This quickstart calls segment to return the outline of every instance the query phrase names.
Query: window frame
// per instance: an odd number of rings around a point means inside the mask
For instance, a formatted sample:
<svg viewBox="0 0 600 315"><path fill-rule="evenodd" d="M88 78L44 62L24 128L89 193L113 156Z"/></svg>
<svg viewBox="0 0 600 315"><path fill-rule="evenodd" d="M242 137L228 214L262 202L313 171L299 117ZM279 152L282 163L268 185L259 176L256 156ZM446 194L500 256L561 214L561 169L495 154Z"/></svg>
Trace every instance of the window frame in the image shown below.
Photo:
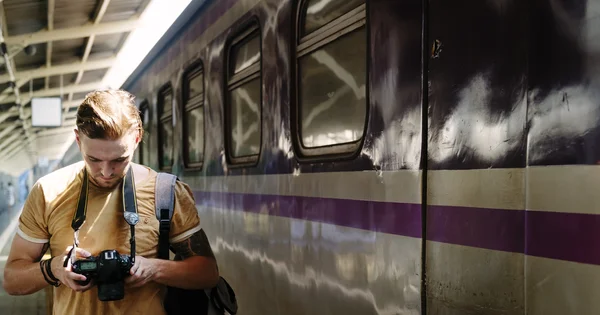
<svg viewBox="0 0 600 315"><path fill-rule="evenodd" d="M149 100L144 99L140 102L139 109L140 115L142 126L141 126L144 133L141 140L140 144L138 148L138 157L139 163L145 165L149 165L149 155L144 157L144 148L146 148L148 154L150 152L150 148L148 136L148 129L149 129L152 117ZM144 121L147 117L149 123L145 125Z"/></svg>
<svg viewBox="0 0 600 315"><path fill-rule="evenodd" d="M295 149L296 157L299 162L308 162L353 159L359 155L367 134L370 111L370 80L369 76L370 70L370 35L368 19L368 0L346 13L332 20L309 34L302 36L305 23L305 14L309 0L302 0L297 7L295 29L295 46L292 50L294 75L292 75L292 100L293 104L290 114L291 121L292 143ZM366 65L365 92L365 119L363 133L360 139L351 142L335 144L317 147L308 147L304 145L302 138L302 122L300 97L301 93L300 62L301 58L326 46L340 38L364 27L366 34L366 52L365 61Z"/></svg>
<svg viewBox="0 0 600 315"><path fill-rule="evenodd" d="M263 138L263 90L262 86L263 80L262 74L263 54L262 31L257 17L252 17L240 26L237 31L231 33L228 37L226 44L224 67L224 116L225 154L227 162L230 168L256 166L262 153ZM231 149L231 139L232 135L231 120L231 92L236 88L254 80L259 79L260 118L259 116L259 149L258 154L238 157L233 156ZM237 73L232 73L231 69L232 63L232 51L235 46L251 38L253 36L258 36L260 57L256 63Z"/></svg>
<svg viewBox="0 0 600 315"><path fill-rule="evenodd" d="M159 170L164 171L171 171L173 167L174 161L174 155L175 151L174 147L173 136L171 140L172 144L172 154L173 160L170 166L163 165L163 141L162 128L160 128L160 124L168 121L171 125L174 134L175 129L173 125L173 121L174 109L173 103L175 95L171 83L167 82L161 86L157 94L157 120L158 126L157 130L158 140L158 166ZM164 96L168 95L169 91L171 94L171 111L169 115L164 115Z"/></svg>
<svg viewBox="0 0 600 315"><path fill-rule="evenodd" d="M201 170L204 163L206 144L206 123L205 100L206 90L204 65L201 59L198 59L186 68L182 76L182 100L181 104L182 120L182 134L183 144L182 142L184 167L185 170ZM200 108L202 109L204 122L202 127L203 145L201 157L201 162L189 162L188 127L186 117L190 111ZM200 74L202 75L202 93L189 99L190 78Z"/></svg>

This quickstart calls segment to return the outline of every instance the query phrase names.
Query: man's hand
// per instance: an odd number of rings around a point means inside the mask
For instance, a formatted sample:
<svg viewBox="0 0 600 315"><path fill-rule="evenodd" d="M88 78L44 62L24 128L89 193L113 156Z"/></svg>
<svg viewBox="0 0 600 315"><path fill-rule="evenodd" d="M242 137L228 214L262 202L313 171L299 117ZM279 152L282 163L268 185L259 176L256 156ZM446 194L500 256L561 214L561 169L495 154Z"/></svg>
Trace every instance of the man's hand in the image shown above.
<svg viewBox="0 0 600 315"><path fill-rule="evenodd" d="M64 254L56 257L51 261L51 269L53 274L62 284L67 286L75 291L80 292L84 292L90 289L94 285L93 281L84 286L79 285L76 281L86 281L86 276L78 274L73 272L72 269L71 261L68 256L72 246L69 246L66 250ZM75 257L89 257L92 255L90 253L80 248L76 248ZM68 267L62 267L65 259L69 260L67 266Z"/></svg>
<svg viewBox="0 0 600 315"><path fill-rule="evenodd" d="M156 271L155 259L148 259L141 256L135 256L135 263L130 270L130 277L125 278L125 283L132 287L139 287L144 285L149 282L153 281Z"/></svg>

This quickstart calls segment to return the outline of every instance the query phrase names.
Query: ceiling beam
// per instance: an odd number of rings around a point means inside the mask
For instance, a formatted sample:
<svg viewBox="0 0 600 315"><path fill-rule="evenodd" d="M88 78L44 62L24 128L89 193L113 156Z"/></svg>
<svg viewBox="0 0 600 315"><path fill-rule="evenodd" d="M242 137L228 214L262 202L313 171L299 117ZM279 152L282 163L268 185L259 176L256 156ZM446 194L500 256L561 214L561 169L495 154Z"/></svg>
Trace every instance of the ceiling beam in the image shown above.
<svg viewBox="0 0 600 315"><path fill-rule="evenodd" d="M42 67L36 69L23 71L18 72L15 76L15 80L23 80L28 81L35 78L40 78L50 76L73 73L80 71L94 70L98 69L109 68L113 64L116 59L115 57L108 58L90 61L85 63L81 62L76 62L68 64ZM0 82L9 82L11 78L7 75L0 75Z"/></svg>
<svg viewBox="0 0 600 315"><path fill-rule="evenodd" d="M48 14L47 18L48 22L48 30L51 31L55 28L53 27L54 23L55 0L48 0ZM51 41L47 43L46 60L46 68L50 68L51 66L52 51L53 47L53 43ZM49 87L49 75L45 75L45 88L48 89Z"/></svg>
<svg viewBox="0 0 600 315"><path fill-rule="evenodd" d="M1 123L0 124L0 130L2 130L2 131L7 128L14 125L19 125L14 123L16 122L3 122Z"/></svg>
<svg viewBox="0 0 600 315"><path fill-rule="evenodd" d="M10 160L6 160L7 162L1 165L0 171L10 175L16 178L21 175L23 171L30 169L36 165L33 160L27 153L22 150L19 150L18 154L14 155Z"/></svg>
<svg viewBox="0 0 600 315"><path fill-rule="evenodd" d="M101 0L101 3L98 7L97 5L94 13L93 24L98 25L103 18L109 5L111 0Z"/></svg>
<svg viewBox="0 0 600 315"><path fill-rule="evenodd" d="M3 160L7 161L8 160L14 155L22 150L23 150L24 145L23 141L19 141L14 143L10 147L3 151L0 151L0 159ZM20 146L23 145L23 147Z"/></svg>
<svg viewBox="0 0 600 315"><path fill-rule="evenodd" d="M30 156L35 156L36 161L37 159L37 147L34 145L37 143L34 143L35 139L34 134L33 136L30 127L26 126L26 124L22 125L25 135L26 140L27 138L27 145L29 149Z"/></svg>
<svg viewBox="0 0 600 315"><path fill-rule="evenodd" d="M19 111L17 107L18 106L15 106L13 107L7 111L3 112L5 113L0 114L0 122L4 122L7 119L13 116L19 115Z"/></svg>
<svg viewBox="0 0 600 315"><path fill-rule="evenodd" d="M0 94L0 102L5 99L9 97L11 93L12 89L10 88L5 88ZM21 80L16 80L15 89L19 89L28 82L30 81L25 79L19 79Z"/></svg>
<svg viewBox="0 0 600 315"><path fill-rule="evenodd" d="M13 134L0 143L0 152L7 151L6 148L11 146L10 145L10 144L19 143L25 141L25 139L22 132L14 132Z"/></svg>
<svg viewBox="0 0 600 315"><path fill-rule="evenodd" d="M65 143L67 149L72 144L72 140L68 142L69 137L73 138L72 131L76 126L73 124L58 128L57 128L31 135L29 138L25 138L22 132L13 133L11 136L0 143L0 161L6 161L11 159L18 153L26 149L28 145L32 145L38 142L38 140L46 136L60 136L62 133L68 139ZM42 149L33 153L35 154L28 153L27 155L32 159L32 163L35 163L35 157L40 156L39 152L45 153L46 156L49 151L46 149ZM57 150L57 156L63 154L62 150ZM51 159L60 157L52 157L48 156Z"/></svg>
<svg viewBox="0 0 600 315"><path fill-rule="evenodd" d="M51 59L53 46L52 42L48 42L47 45L46 64L46 68L50 68L51 66ZM45 78L45 89L48 89L49 87L50 79L48 75L46 75Z"/></svg>
<svg viewBox="0 0 600 315"><path fill-rule="evenodd" d="M18 124L14 123L10 123L12 124L1 131L0 132L0 139L1 139L16 128L18 127Z"/></svg>
<svg viewBox="0 0 600 315"><path fill-rule="evenodd" d="M5 37L9 36L8 35L8 29L6 21L6 16L5 11L3 3L1 6L0 4L0 10L1 26L2 32ZM1 0L0 2L2 2Z"/></svg>
<svg viewBox="0 0 600 315"><path fill-rule="evenodd" d="M26 149L26 146L35 142L40 138L39 133L37 135L33 135L28 139L24 138L22 133L15 133L15 134L1 143L0 144L0 160L5 161L10 159L18 153L24 149ZM69 135L75 127L74 125L57 129L49 130L47 134L43 134L43 136L50 135L56 136L62 134ZM36 152L36 156L39 156L39 152ZM71 145L70 141L68 145ZM7 143L10 143L7 147Z"/></svg>
<svg viewBox="0 0 600 315"><path fill-rule="evenodd" d="M21 126L24 132L25 138L28 140L23 148L20 149L27 150L29 158L35 158L32 156L36 155L35 150L35 145L31 139L31 134L27 126L25 126L25 121L21 114L23 109L22 104L22 100L19 92L19 88L13 85L12 87L14 102L18 105L17 110L19 114L21 121ZM6 53L4 56L5 66L10 77L12 82L16 81L17 70L14 58ZM2 25L2 39L4 42L6 38L3 36L8 36L6 13L4 6L4 2L0 1L0 17Z"/></svg>
<svg viewBox="0 0 600 315"><path fill-rule="evenodd" d="M17 70L14 63L12 56L8 55L8 56L4 55L4 58L0 58L4 61L4 66L6 69L10 81L15 80L14 77L17 73L16 72ZM0 37L2 37L2 41L6 40L8 36L6 12L5 13L4 3L0 0L0 21L2 33ZM9 87L2 92L10 93L12 91L15 95L18 102L19 99L19 87Z"/></svg>
<svg viewBox="0 0 600 315"><path fill-rule="evenodd" d="M8 98L11 93L12 89L8 88L1 92L0 94L0 104L5 104L1 101L3 101ZM16 81L16 89L19 89L28 82L30 80L26 77L19 79L15 79ZM99 64L94 64L94 68L96 66L101 66L103 62L99 60ZM15 73L16 76L19 76L19 73ZM107 59L103 61L107 61L109 59ZM69 67L68 65L65 67ZM32 71L36 71L38 70L34 70ZM0 118L0 122L2 121ZM76 70L72 71L75 72ZM58 66L61 67L63 66ZM68 93L70 92L65 92Z"/></svg>
<svg viewBox="0 0 600 315"><path fill-rule="evenodd" d="M103 18L109 5L111 0L103 0L101 4L97 8L93 22L94 25L98 25ZM88 38L81 61L82 65L86 64L92 48L94 44L96 35L94 33ZM78 72L75 80L75 84L79 84L81 82L83 75L85 69L82 67ZM69 101L72 100L74 93L69 93L68 98Z"/></svg>
<svg viewBox="0 0 600 315"><path fill-rule="evenodd" d="M14 142L3 150L0 150L0 154L3 154L0 156L0 160L8 160L12 157L17 153L25 149L28 144L29 140L24 139L23 140Z"/></svg>
<svg viewBox="0 0 600 315"><path fill-rule="evenodd" d="M45 97L60 96L61 92L65 94L70 92L77 93L90 92L98 88L103 84L99 81L95 81L97 82L93 82L80 85L71 85L65 86L61 89L60 87L48 89L34 91L31 95L33 97ZM16 99L14 96L10 96L0 101L0 104L7 104L14 103ZM27 94L22 96L22 104L26 104L30 102L31 99L29 94Z"/></svg>
<svg viewBox="0 0 600 315"><path fill-rule="evenodd" d="M93 22L94 25L98 25L102 19L111 0L103 0L101 5L98 8L96 16ZM85 64L88 58L95 40L95 34L93 34L88 38L82 59L82 63ZM79 84L82 78L83 70L80 70L77 75L75 82L75 84ZM72 99L72 94L70 94L68 99Z"/></svg>
<svg viewBox="0 0 600 315"><path fill-rule="evenodd" d="M138 18L146 11L147 7L152 0L142 0L138 8L139 8L136 14L135 13L135 17L139 17Z"/></svg>
<svg viewBox="0 0 600 315"><path fill-rule="evenodd" d="M13 158L16 154L25 149L27 145L37 144L38 141L45 137L54 137L62 135L73 137L71 136L76 124L70 124L63 127L51 129L39 132L30 136L29 139L25 138L23 133L19 132L15 133L0 143L0 161L5 161ZM35 155L40 157L40 151L45 156L47 156L51 159L55 157L48 156L48 152L55 153L51 151L56 151L56 155L64 154L63 149L58 148L54 149L42 148L37 151ZM67 148L71 145L72 141L66 141ZM36 163L32 159L32 163Z"/></svg>
<svg viewBox="0 0 600 315"><path fill-rule="evenodd" d="M96 25L92 23L77 27L66 28L50 30L44 30L32 33L6 37L5 41L8 46L17 45L24 48L29 45L41 43L46 43L50 41L55 41L88 37L92 35L99 35L119 33L128 32L140 27L140 23L138 19L132 19L124 21L109 22Z"/></svg>

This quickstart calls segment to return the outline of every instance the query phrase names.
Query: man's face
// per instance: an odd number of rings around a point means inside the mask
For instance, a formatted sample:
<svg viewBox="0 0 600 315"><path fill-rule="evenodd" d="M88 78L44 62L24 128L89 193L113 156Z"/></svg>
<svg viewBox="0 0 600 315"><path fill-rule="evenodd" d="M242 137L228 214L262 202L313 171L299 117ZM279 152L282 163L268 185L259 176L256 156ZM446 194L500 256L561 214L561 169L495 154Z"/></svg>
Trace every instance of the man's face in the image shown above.
<svg viewBox="0 0 600 315"><path fill-rule="evenodd" d="M119 139L115 140L95 139L91 139L75 130L76 135L76 139L86 165L89 179L95 184L100 187L107 188L113 188L117 186L125 175L138 143L137 132L131 132Z"/></svg>

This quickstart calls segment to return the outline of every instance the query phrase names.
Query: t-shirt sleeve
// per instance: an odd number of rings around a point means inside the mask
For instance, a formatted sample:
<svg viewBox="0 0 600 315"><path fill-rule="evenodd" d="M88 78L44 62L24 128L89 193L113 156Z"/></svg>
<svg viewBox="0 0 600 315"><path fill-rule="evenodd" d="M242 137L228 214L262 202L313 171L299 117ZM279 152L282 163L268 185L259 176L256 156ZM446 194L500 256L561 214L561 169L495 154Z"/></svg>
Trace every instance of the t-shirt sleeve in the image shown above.
<svg viewBox="0 0 600 315"><path fill-rule="evenodd" d="M50 236L45 214L46 206L43 189L39 183L36 183L32 188L24 204L22 212L19 218L19 223L17 232L22 238L35 243L48 243Z"/></svg>
<svg viewBox="0 0 600 315"><path fill-rule="evenodd" d="M200 219L195 205L195 201L191 190L188 185L178 180L175 187L175 194L176 194L174 211L171 222L170 239L170 243L177 243L187 239L189 237L200 230Z"/></svg>

